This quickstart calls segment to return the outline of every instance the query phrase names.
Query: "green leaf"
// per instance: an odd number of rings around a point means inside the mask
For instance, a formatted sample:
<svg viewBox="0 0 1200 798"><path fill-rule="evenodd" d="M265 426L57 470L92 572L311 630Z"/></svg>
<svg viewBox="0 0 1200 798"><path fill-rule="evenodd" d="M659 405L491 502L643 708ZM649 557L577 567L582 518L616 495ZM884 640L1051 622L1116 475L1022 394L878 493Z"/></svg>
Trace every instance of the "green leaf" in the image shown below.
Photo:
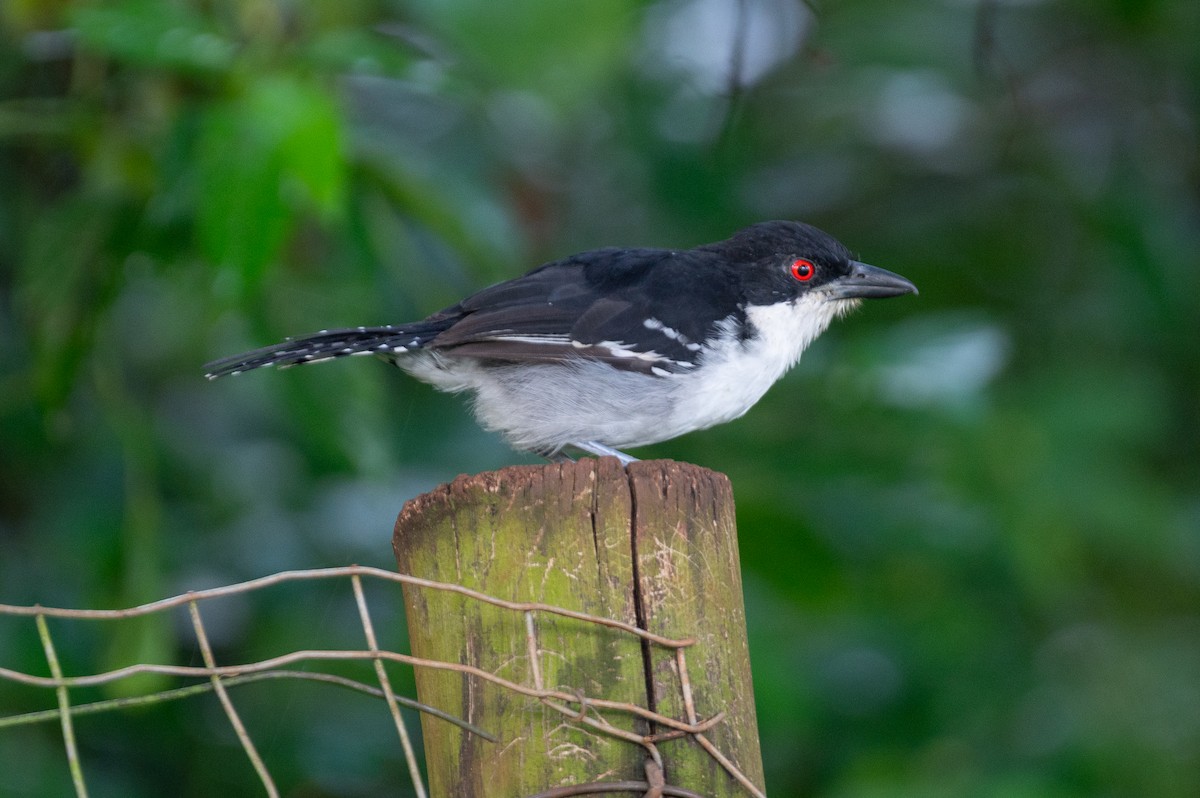
<svg viewBox="0 0 1200 798"><path fill-rule="evenodd" d="M297 181L305 191L305 199L312 202L321 213L331 216L342 208L345 189L342 128L338 111L328 94L296 81L277 78L256 82L246 100L247 117L251 123L272 130L276 137L281 169L285 178Z"/></svg>
<svg viewBox="0 0 1200 798"><path fill-rule="evenodd" d="M371 30L339 28L333 30L317 32L306 48L307 61L319 70L326 72L349 72L360 74L398 75L411 67L414 61L414 54L393 39L386 38Z"/></svg>
<svg viewBox="0 0 1200 798"><path fill-rule="evenodd" d="M292 222L280 192L281 165L276 142L249 124L230 107L212 109L204 121L198 155L198 184L197 233L201 250L213 262L229 268L237 275L242 286L257 284L281 248Z"/></svg>
<svg viewBox="0 0 1200 798"><path fill-rule="evenodd" d="M188 7L176 3L153 0L129 0L114 6L86 6L73 8L69 18L80 40L88 48L133 64L148 66L162 66L197 72L219 72L228 69L232 62L235 49L233 43L219 35L213 27Z"/></svg>
<svg viewBox="0 0 1200 798"><path fill-rule="evenodd" d="M336 214L343 206L345 186L341 124L334 104L324 93L294 80L269 76L252 84L243 97L209 111L203 123L198 157L199 185L197 229L201 249L210 260L233 269L244 287L256 285L279 254L306 203L328 218Z"/></svg>
<svg viewBox="0 0 1200 798"><path fill-rule="evenodd" d="M515 0L499 3L488 0L418 0L415 11L458 46L460 57L482 69L487 79L515 88L543 92L566 105L581 99L600 82L624 66L638 19L635 4L626 0Z"/></svg>
<svg viewBox="0 0 1200 798"><path fill-rule="evenodd" d="M104 197L73 195L54 207L44 208L25 233L24 257L15 279L14 306L26 322L34 356L31 378L35 394L46 407L59 407L70 392L81 364L86 362L97 322L111 301L119 271L108 252L114 230L120 224L122 209Z"/></svg>

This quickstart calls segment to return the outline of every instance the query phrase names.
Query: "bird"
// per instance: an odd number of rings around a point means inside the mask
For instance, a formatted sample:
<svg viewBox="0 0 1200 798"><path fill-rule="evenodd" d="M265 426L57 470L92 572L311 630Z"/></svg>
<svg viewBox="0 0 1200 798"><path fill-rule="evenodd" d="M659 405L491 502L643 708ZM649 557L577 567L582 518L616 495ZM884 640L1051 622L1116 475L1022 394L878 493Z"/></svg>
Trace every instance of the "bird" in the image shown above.
<svg viewBox="0 0 1200 798"><path fill-rule="evenodd" d="M805 349L835 320L868 299L917 294L916 285L898 274L856 260L846 246L818 228L798 221L779 220L756 223L721 241L684 249L610 247L582 252L542 265L519 277L487 287L422 320L406 324L330 329L208 363L204 369L209 380L268 366L284 367L358 355L376 355L442 391L471 393L474 412L481 426L502 436L514 448L552 459L569 459L568 452L615 457L625 466L637 459L623 452L734 420L747 412L800 358Z"/></svg>

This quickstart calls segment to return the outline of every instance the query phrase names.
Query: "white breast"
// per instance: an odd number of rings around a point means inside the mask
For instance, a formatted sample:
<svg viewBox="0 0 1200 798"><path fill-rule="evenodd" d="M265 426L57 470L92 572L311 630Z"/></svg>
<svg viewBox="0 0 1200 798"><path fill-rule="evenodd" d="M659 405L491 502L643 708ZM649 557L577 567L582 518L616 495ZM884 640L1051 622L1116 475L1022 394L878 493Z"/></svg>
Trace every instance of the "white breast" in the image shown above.
<svg viewBox="0 0 1200 798"><path fill-rule="evenodd" d="M707 352L698 371L676 377L681 383L691 383L688 390L682 393L672 415L673 427L688 427L680 432L705 428L741 417L789 369L797 363L803 351L838 316L854 306L848 302L830 301L810 294L793 302L747 308L747 317L754 334L742 343L732 336Z"/></svg>

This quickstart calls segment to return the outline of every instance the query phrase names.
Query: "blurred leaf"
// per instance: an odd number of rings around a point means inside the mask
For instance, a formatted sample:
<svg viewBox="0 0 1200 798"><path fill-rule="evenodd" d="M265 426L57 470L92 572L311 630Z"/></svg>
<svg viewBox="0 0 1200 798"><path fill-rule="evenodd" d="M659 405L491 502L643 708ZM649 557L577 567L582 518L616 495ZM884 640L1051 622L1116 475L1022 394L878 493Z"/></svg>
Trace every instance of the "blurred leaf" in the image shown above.
<svg viewBox="0 0 1200 798"><path fill-rule="evenodd" d="M16 304L29 330L35 352L33 378L36 395L45 406L57 407L64 401L90 348L96 321L109 303L118 274L104 250L118 222L119 208L98 198L76 196L56 207L46 209L27 231L26 250L16 282Z"/></svg>
<svg viewBox="0 0 1200 798"><path fill-rule="evenodd" d="M115 627L103 657L103 667L109 671L140 663L169 663L175 644L172 634L170 618L159 613L125 620ZM162 674L142 673L106 685L104 691L108 696L121 698L145 695L173 687L171 678Z"/></svg>
<svg viewBox="0 0 1200 798"><path fill-rule="evenodd" d="M426 21L458 46L458 56L478 69L485 78L507 86L541 91L564 103L577 102L622 67L635 35L638 4L628 0L517 0L499 3L488 0L419 0L413 4Z"/></svg>
<svg viewBox="0 0 1200 798"><path fill-rule="evenodd" d="M309 59L323 69L345 71L360 74L397 74L413 64L414 57L395 42L371 31L347 28L341 28L319 33L308 46L307 51Z"/></svg>
<svg viewBox="0 0 1200 798"><path fill-rule="evenodd" d="M117 59L138 65L168 67L185 71L216 72L228 69L234 56L234 44L218 34L212 24L185 4L166 0L127 0L115 5L74 5L69 18L83 43L89 48Z"/></svg>
<svg viewBox="0 0 1200 798"><path fill-rule="evenodd" d="M304 204L330 218L341 210L345 191L341 128L336 108L325 94L294 79L270 77L254 81L243 96L208 110L202 123L197 166L199 187L197 227L200 245L210 261L233 269L243 287L254 287L261 281L268 266L275 261Z"/></svg>
<svg viewBox="0 0 1200 798"><path fill-rule="evenodd" d="M62 18L72 5L72 0L8 0L0 6L0 23L11 24L14 28L25 31L53 29L61 25Z"/></svg>
<svg viewBox="0 0 1200 798"><path fill-rule="evenodd" d="M155 600L163 595L162 552L164 529L155 440L148 416L122 381L119 364L112 361L109 349L101 344L93 359L93 383L105 415L105 422L114 431L123 451L124 517L122 523L120 559L120 577L111 600L113 606L134 606ZM164 662L169 658L173 643L169 616L154 614L123 621L116 626L104 657L106 669L115 669L142 662ZM141 674L136 677L110 684L107 693L116 696L134 696L167 687L170 680L160 674Z"/></svg>
<svg viewBox="0 0 1200 798"><path fill-rule="evenodd" d="M210 261L233 271L242 287L254 285L261 281L266 267L278 253L292 222L281 195L281 164L276 142L267 141L230 107L217 107L209 111L203 121L198 156L197 232L201 249Z"/></svg>
<svg viewBox="0 0 1200 798"><path fill-rule="evenodd" d="M332 217L342 210L345 187L343 140L339 111L327 93L285 79L259 82L249 97L248 116L266 126L273 120L279 127L278 132L282 171L285 180L296 180L305 190L305 197L323 216Z"/></svg>

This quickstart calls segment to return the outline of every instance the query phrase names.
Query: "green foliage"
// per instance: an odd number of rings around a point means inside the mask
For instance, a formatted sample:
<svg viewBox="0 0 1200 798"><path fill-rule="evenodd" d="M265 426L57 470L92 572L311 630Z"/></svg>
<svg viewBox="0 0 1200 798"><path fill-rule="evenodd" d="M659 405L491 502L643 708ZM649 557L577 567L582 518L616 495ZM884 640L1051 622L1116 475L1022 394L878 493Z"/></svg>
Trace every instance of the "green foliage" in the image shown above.
<svg viewBox="0 0 1200 798"><path fill-rule="evenodd" d="M788 0L277 2L15 0L0 5L0 602L113 607L289 568L361 562L389 566L388 534L401 501L447 478L520 460L475 427L462 403L362 360L204 383L205 360L321 328L418 319L476 288L566 253L609 244L693 246L763 218L800 218L827 228L869 261L912 277L921 297L873 303L825 334L794 372L742 420L639 453L689 460L728 472L735 486L768 785L773 795L1194 795L1200 792L1200 324L1200 14L1189 0L952 4L930 1L799 4ZM250 730L278 735L266 758L293 795L383 795L404 779L385 713L366 701L332 714L305 690L254 686L240 695ZM250 766L234 767L209 703L192 699L161 713L130 713L80 723L84 759L96 795L256 793ZM221 656L246 659L340 639L354 610L341 596L306 605L291 595L213 621ZM0 733L0 793L34 797L69 792L60 744L52 730ZM186 626L64 633L67 670L126 664L189 645ZM0 621L0 665L36 670L44 665L29 629ZM4 688L0 713L47 707L52 696ZM744 67L731 74L730 34L745 32Z"/></svg>
<svg viewBox="0 0 1200 798"><path fill-rule="evenodd" d="M252 287L259 288L267 267L276 261L304 206L327 218L334 218L344 209L345 173L340 117L328 93L285 77L263 76L247 86L244 94L223 105L206 108L201 122L196 164L197 175L196 218L198 245L206 259L225 268Z"/></svg>
<svg viewBox="0 0 1200 798"><path fill-rule="evenodd" d="M219 35L215 26L198 11L185 4L147 0L134 0L109 6L97 5L70 5L68 21L82 45L94 52L106 55L117 61L140 67L159 68L185 74L222 73L233 65L234 53L233 43Z"/></svg>
<svg viewBox="0 0 1200 798"><path fill-rule="evenodd" d="M411 4L414 15L433 33L444 37L470 74L482 80L484 86L536 92L541 98L564 104L586 102L625 66L630 46L636 40L637 4L629 0L577 0L568 4L553 0L515 0L501 4L482 0L463 0L448 3L435 0L418 0Z"/></svg>

